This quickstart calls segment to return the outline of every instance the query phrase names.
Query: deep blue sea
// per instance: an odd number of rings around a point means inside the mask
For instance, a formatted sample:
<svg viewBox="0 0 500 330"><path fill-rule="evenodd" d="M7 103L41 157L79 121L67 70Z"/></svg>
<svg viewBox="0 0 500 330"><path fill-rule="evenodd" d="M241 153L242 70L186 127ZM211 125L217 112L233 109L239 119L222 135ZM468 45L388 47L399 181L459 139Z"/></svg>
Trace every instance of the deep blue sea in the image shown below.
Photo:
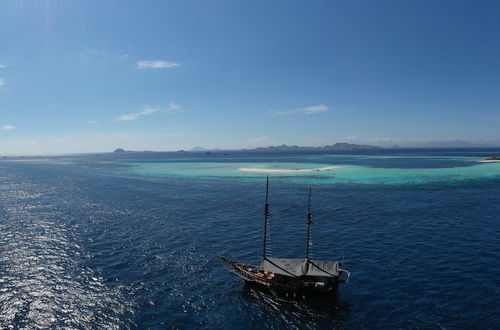
<svg viewBox="0 0 500 330"><path fill-rule="evenodd" d="M345 329L500 329L500 163L480 163L487 156L500 156L500 149L414 150L332 153L319 152L279 153L222 152L202 153L136 153L102 154L50 157L9 157L0 159L0 328L137 329L222 329ZM290 300L247 286L216 257L220 253L251 263L259 263L262 239L262 214L266 174L270 176L270 204L275 211L298 203L297 208L271 218L271 255L278 257L303 257L305 248L305 218L308 187L312 185L313 215L318 218L336 208L343 209L313 227L313 255L315 259L344 260L344 267L352 272L350 284L340 286L339 296L321 300Z"/></svg>

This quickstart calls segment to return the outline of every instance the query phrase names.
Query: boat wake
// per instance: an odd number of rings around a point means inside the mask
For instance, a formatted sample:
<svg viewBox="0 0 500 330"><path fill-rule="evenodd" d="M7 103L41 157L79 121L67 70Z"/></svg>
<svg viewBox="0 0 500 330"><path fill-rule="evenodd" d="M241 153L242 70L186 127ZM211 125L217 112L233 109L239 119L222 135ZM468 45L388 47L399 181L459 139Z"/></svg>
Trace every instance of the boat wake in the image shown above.
<svg viewBox="0 0 500 330"><path fill-rule="evenodd" d="M303 299L291 299L287 297L282 297L278 294L272 291L263 290L247 282L242 288L241 295L247 305L258 313L260 317L266 320L266 325L270 328L309 329L328 328L333 329L338 328L342 328L351 311L351 307L349 303L336 296L302 300Z"/></svg>

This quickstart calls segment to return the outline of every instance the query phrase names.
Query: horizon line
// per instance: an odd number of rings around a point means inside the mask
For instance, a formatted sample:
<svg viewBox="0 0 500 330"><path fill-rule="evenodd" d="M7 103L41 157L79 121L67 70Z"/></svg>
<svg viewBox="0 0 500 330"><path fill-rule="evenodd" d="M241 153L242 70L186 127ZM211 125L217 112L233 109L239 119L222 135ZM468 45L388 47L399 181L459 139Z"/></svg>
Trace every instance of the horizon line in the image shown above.
<svg viewBox="0 0 500 330"><path fill-rule="evenodd" d="M65 153L60 153L12 154L0 154L0 161L8 157L49 157L72 156L76 156L80 155L84 156L91 155L112 154L133 153L178 153L182 152L191 153L222 152L256 151L264 151L261 149L267 149L273 147L279 147L284 145L278 145L277 146L273 146L249 148L227 149L221 148L205 148L205 150L191 150L196 147L196 146L188 150L181 149L173 150L124 150L122 152L108 151L83 152ZM426 150L459 149L500 149L500 145L496 146L473 146L451 147L422 147L416 146L394 147L386 147L369 145L377 148L375 149L341 150L329 149L323 151L338 152L352 151L359 152L366 152L380 150L395 150L422 149ZM321 147L290 145L285 145L289 147L307 148L318 149L319 152ZM282 152L287 150L274 150L272 151Z"/></svg>

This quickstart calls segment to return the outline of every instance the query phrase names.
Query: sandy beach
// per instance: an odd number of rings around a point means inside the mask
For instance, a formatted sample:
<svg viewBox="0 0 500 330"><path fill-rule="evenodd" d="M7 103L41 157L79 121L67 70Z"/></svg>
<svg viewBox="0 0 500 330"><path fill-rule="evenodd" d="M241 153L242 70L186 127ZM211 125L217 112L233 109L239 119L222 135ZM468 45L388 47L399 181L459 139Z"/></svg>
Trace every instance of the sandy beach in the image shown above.
<svg viewBox="0 0 500 330"><path fill-rule="evenodd" d="M333 170L339 168L339 166L329 166L327 167L316 168L310 169L276 169L254 168L239 168L238 170L246 172L252 172L271 173L288 173L307 172L311 172L328 171Z"/></svg>
<svg viewBox="0 0 500 330"><path fill-rule="evenodd" d="M495 162L500 162L500 160L480 160L480 162L486 163Z"/></svg>

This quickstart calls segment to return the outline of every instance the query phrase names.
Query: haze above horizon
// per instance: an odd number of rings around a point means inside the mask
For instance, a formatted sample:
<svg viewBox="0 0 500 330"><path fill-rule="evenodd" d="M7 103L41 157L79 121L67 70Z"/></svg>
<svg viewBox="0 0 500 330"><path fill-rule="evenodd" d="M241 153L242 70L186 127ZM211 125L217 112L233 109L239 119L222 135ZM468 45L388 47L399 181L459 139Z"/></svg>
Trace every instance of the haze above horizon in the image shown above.
<svg viewBox="0 0 500 330"><path fill-rule="evenodd" d="M0 154L41 154L107 152L119 147L129 150L173 151L201 145L207 148L239 149L282 144L320 146L343 142L381 146L422 146L440 142L500 146L500 42L500 3L496 1L321 1L307 2L263 1L259 2L203 1L35 1L7 0L0 4Z"/></svg>

